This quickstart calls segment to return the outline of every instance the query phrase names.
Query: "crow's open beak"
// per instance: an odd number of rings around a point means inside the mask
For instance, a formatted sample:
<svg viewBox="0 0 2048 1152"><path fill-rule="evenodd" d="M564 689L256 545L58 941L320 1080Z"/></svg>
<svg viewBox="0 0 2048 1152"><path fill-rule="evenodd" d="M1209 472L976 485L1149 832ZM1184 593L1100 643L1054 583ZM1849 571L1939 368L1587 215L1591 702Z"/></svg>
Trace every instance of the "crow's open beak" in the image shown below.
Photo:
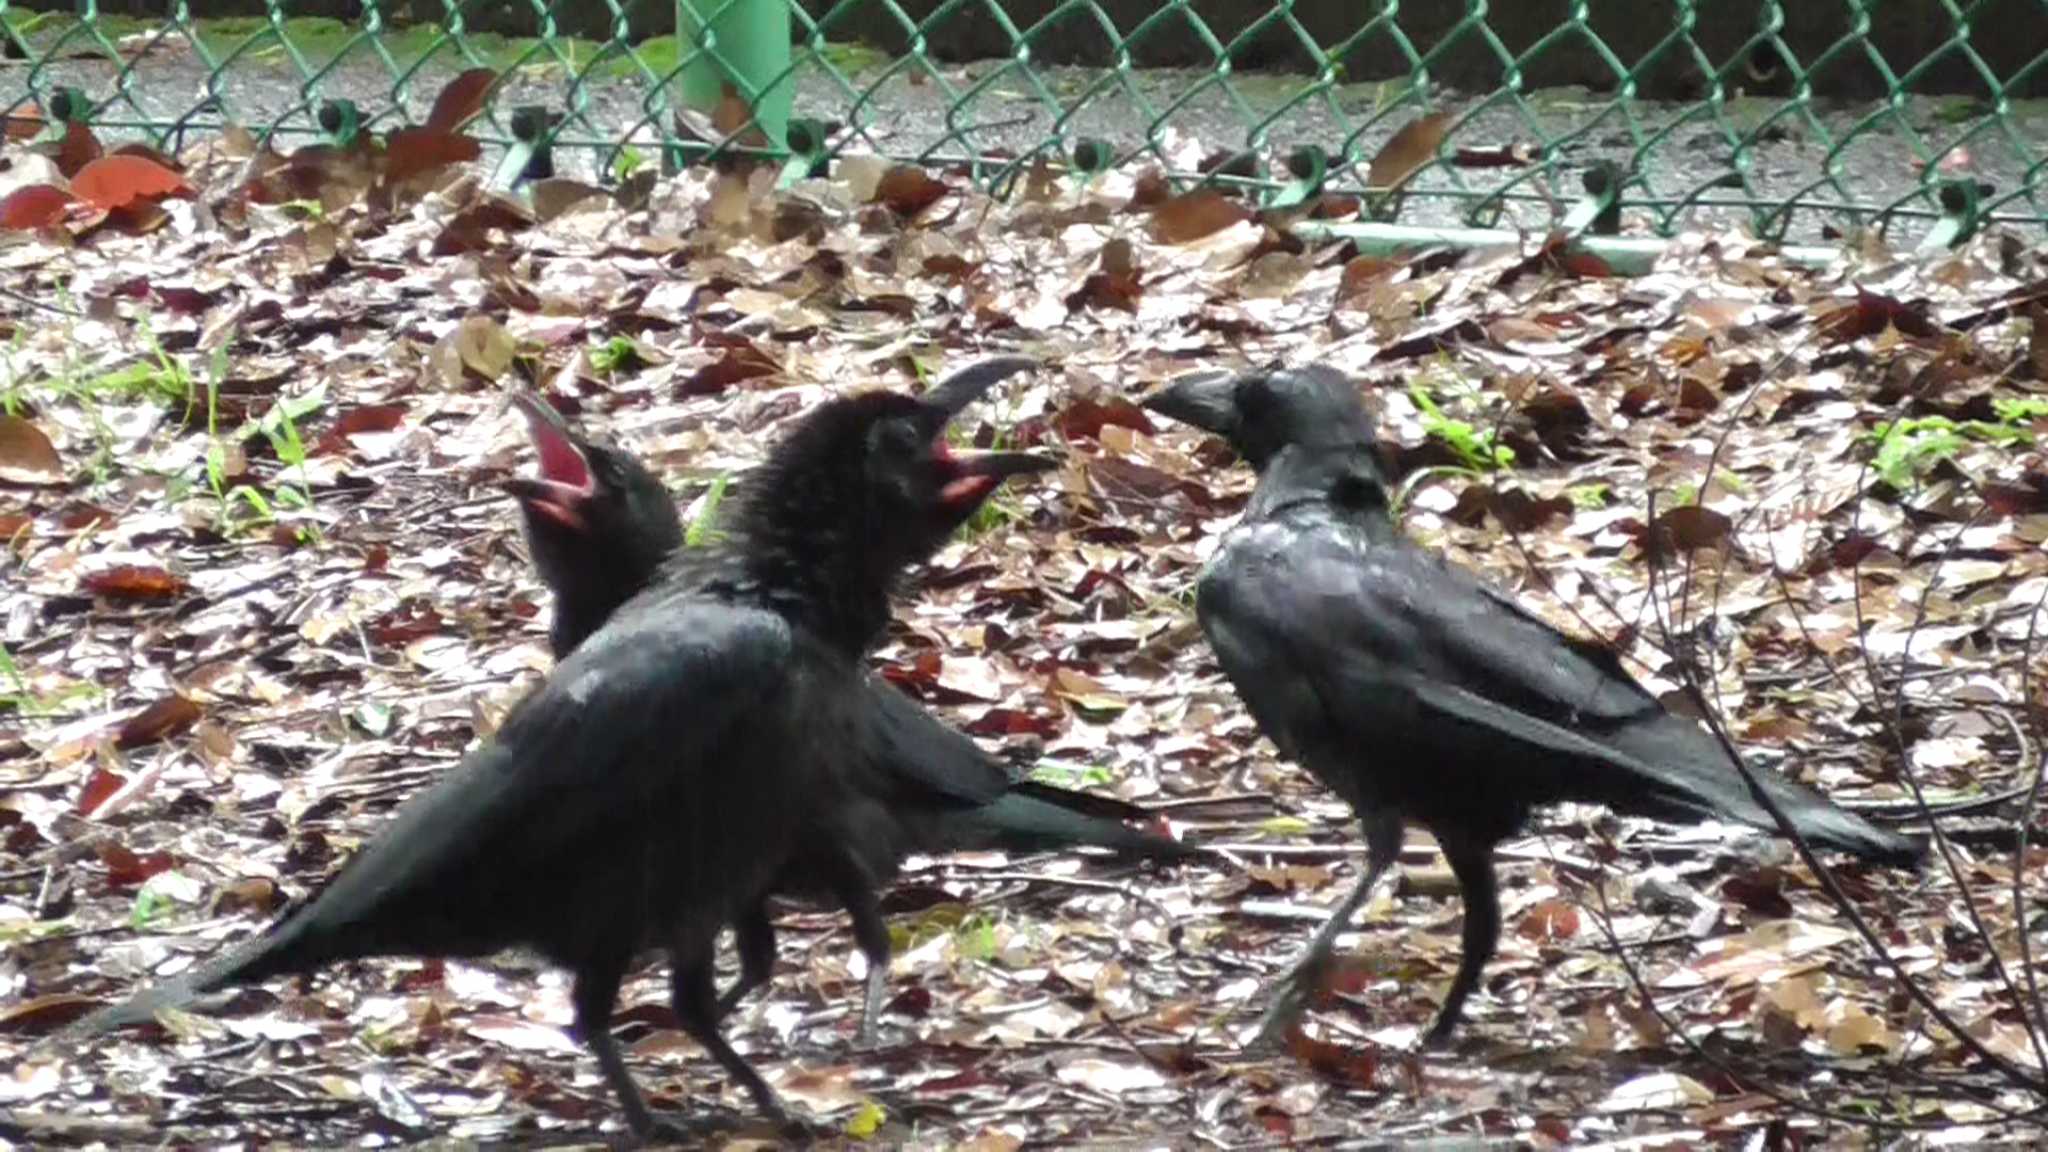
<svg viewBox="0 0 2048 1152"><path fill-rule="evenodd" d="M1014 375L1042 366L1035 358L1019 355L999 355L971 364L942 379L919 398L930 416L930 429L934 437L934 453L952 470L939 498L950 509L972 509L1008 477L1056 468L1058 461L1036 454L1016 452L955 452L940 435L948 422L996 384Z"/></svg>
<svg viewBox="0 0 2048 1152"><path fill-rule="evenodd" d="M596 493L595 479L582 447L560 414L535 393L522 389L513 393L512 400L525 417L529 436L538 454L539 475L516 477L503 482L502 487L530 511L579 531L586 527L582 508Z"/></svg>
<svg viewBox="0 0 2048 1152"><path fill-rule="evenodd" d="M1168 383L1141 400L1143 408L1218 436L1229 437L1236 429L1239 419L1235 404L1236 375L1228 372L1206 371L1186 375Z"/></svg>
<svg viewBox="0 0 2048 1152"><path fill-rule="evenodd" d="M941 416L940 425L962 411L996 384L1011 376L1041 366L1035 358L1017 355L1004 355L989 358L963 368L940 381L920 397L920 401Z"/></svg>
<svg viewBox="0 0 2048 1152"><path fill-rule="evenodd" d="M952 478L941 488L940 499L950 507L971 507L984 499L1008 477L1049 470L1057 467L1057 461L1037 454L1017 452L989 451L965 453L947 452L943 458L952 466Z"/></svg>

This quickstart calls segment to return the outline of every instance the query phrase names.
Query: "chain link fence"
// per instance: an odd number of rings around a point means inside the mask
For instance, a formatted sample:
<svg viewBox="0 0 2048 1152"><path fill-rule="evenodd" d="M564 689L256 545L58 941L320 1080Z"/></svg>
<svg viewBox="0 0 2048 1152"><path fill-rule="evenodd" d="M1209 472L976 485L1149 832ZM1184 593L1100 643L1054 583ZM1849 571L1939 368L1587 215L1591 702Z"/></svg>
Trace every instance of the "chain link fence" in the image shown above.
<svg viewBox="0 0 2048 1152"><path fill-rule="evenodd" d="M2042 231L2048 160L2048 0L1528 0L702 0L233 0L199 6L178 0L0 2L10 121L82 119L111 140L140 137L167 148L232 123L289 143L419 122L447 78L480 66L499 72L487 115L471 130L489 146L536 143L566 172L609 179L656 158L682 163L741 147L789 160L791 172L814 171L839 153L871 152L925 165L963 165L1001 193L1021 171L1050 164L1085 175L1120 163L1152 163L1177 178L1239 184L1276 203L1323 191L1362 193L1368 218L1443 225L1550 227L1561 223L1667 235L1683 227L1741 224L1770 239L1813 241L1867 228L1958 236L1991 221ZM1391 138L1420 119L1405 141L1429 162L1374 171Z"/></svg>

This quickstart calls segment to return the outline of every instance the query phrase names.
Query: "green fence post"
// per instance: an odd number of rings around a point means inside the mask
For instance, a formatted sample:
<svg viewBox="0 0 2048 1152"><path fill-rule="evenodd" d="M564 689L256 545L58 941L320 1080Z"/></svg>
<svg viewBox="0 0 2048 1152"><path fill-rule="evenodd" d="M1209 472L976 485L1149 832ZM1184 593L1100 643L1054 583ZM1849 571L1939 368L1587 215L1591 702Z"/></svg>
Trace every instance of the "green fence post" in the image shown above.
<svg viewBox="0 0 2048 1152"><path fill-rule="evenodd" d="M683 102L707 114L717 107L727 82L750 103L756 122L775 148L784 148L795 88L790 72L791 52L790 0L676 0L676 31L679 54L697 53L680 73ZM710 13L708 36L704 36L706 25L705 11Z"/></svg>

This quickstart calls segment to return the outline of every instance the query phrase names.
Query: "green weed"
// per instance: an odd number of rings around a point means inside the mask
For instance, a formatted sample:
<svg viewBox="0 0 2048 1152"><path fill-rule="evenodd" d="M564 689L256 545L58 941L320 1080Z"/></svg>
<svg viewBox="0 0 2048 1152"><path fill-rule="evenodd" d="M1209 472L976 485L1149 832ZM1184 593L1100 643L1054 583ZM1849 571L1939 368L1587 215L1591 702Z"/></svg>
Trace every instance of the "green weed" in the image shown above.
<svg viewBox="0 0 2048 1152"><path fill-rule="evenodd" d="M721 474L714 479L698 513L685 528L684 546L694 548L723 540L726 535L715 526L717 513L725 497L731 474Z"/></svg>
<svg viewBox="0 0 2048 1152"><path fill-rule="evenodd" d="M2033 443L2032 422L2048 416L2048 398L2026 397L1993 400L1996 421L1969 420L1957 421L1941 416L1910 418L1880 424L1864 437L1876 446L1871 466L1885 484L1901 492L1916 488L1922 478L1942 462L1955 459L1972 441L2010 448Z"/></svg>
<svg viewBox="0 0 2048 1152"><path fill-rule="evenodd" d="M1611 489L1609 485L1602 483L1591 483L1572 487L1567 490L1566 494L1576 508L1590 511L1603 509L1608 505Z"/></svg>
<svg viewBox="0 0 2048 1152"><path fill-rule="evenodd" d="M1095 788L1108 787L1113 781L1113 774L1107 766L1093 764L1083 765L1050 760L1040 760L1033 768L1030 777L1034 781L1068 789Z"/></svg>
<svg viewBox="0 0 2048 1152"><path fill-rule="evenodd" d="M1515 462L1515 453L1511 448L1498 443L1495 432L1446 416L1426 389L1419 385L1410 385L1409 394L1421 414L1421 422L1426 434L1446 444L1467 468L1480 473L1511 469Z"/></svg>
<svg viewBox="0 0 2048 1152"><path fill-rule="evenodd" d="M616 336L590 351L589 357L593 370L608 377L619 373L635 371L646 366L646 362L637 343L625 336Z"/></svg>

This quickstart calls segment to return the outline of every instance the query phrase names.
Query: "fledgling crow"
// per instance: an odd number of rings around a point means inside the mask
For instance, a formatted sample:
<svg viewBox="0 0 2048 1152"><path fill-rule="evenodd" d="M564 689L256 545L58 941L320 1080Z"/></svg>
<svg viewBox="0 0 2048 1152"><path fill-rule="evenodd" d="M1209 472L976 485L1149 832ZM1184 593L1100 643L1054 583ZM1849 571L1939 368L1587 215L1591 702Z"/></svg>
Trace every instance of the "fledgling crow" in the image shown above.
<svg viewBox="0 0 2048 1152"><path fill-rule="evenodd" d="M1138 806L1011 777L1004 765L880 676L869 674L865 682L868 715L856 787L884 804L859 848L868 872L880 883L894 877L904 855L969 850L1042 851L1091 846L1143 858L1176 859L1205 855L1200 850L1122 823L1147 817ZM683 547L684 529L674 502L658 477L630 453L579 433L545 401L525 390L514 394L535 446L540 475L509 480L504 485L518 501L534 564L555 596L549 641L559 660L652 577L663 558ZM741 961L741 978L721 1000L722 1013L770 977L776 942L764 902L734 923ZM887 934L871 930L861 941L869 972L860 1039L871 1042L889 956ZM776 893L811 898L831 894L831 861L798 855L775 884ZM1031 360L1002 356L969 367L937 386L943 392L1022 371Z"/></svg>
<svg viewBox="0 0 2048 1152"><path fill-rule="evenodd" d="M860 862L865 802L849 785L864 769L856 752L870 722L861 653L884 631L892 582L942 544L1007 476L1049 466L1041 457L1012 453L955 454L942 437L947 421L988 385L986 381L917 398L880 391L829 401L797 419L749 480L721 543L672 562L570 653L493 734L434 786L412 799L308 901L222 956L81 1021L59 1038L74 1039L142 1020L200 993L372 956L477 956L524 945L573 972L576 1030L598 1059L636 1135L668 1127L650 1112L608 1030L619 985L637 951L667 951L675 1015L771 1117L784 1115L774 1093L719 1034L712 970L719 927L754 909L793 856L834 861L829 880L862 926L879 929L871 881Z"/></svg>

